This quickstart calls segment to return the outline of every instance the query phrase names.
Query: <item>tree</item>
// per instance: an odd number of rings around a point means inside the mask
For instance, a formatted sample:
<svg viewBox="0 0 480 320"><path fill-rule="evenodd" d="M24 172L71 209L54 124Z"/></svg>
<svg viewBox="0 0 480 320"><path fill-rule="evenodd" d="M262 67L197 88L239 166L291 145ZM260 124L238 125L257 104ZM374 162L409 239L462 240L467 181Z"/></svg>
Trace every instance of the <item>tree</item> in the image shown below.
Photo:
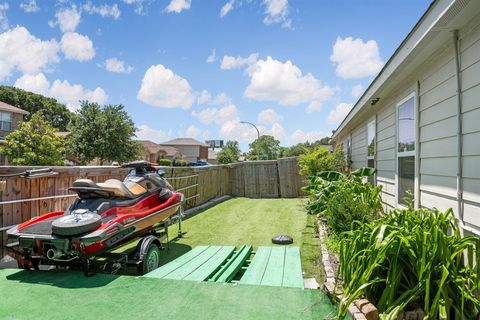
<svg viewBox="0 0 480 320"><path fill-rule="evenodd" d="M87 163L98 157L102 165L106 161L114 161L123 162L134 160L140 152L140 144L133 140L136 130L133 121L124 109L124 105L109 105L102 107L96 103L91 103L85 101L81 103L81 107L73 117L68 127L70 133L68 137L68 142L67 147L68 151L75 155L81 163Z"/></svg>
<svg viewBox="0 0 480 320"><path fill-rule="evenodd" d="M66 107L65 105L61 104L56 100L52 98L48 98L42 95L26 91L18 88L5 86L0 86L0 101L7 103L22 109L30 113L26 118L27 122L36 113L40 111L42 112L44 118L49 124L51 126L59 131L66 131L69 122L72 114Z"/></svg>
<svg viewBox="0 0 480 320"><path fill-rule="evenodd" d="M268 160L277 159L280 149L280 141L275 139L273 136L267 135L262 135L250 144L249 143L250 150L248 156L249 159Z"/></svg>
<svg viewBox="0 0 480 320"><path fill-rule="evenodd" d="M224 164L238 162L241 152L239 148L239 143L236 141L227 141L227 143L217 155L217 159L219 163Z"/></svg>
<svg viewBox="0 0 480 320"><path fill-rule="evenodd" d="M11 163L16 165L35 166L60 165L64 165L64 158L65 150L63 137L54 136L54 130L43 117L41 113L36 113L31 117L30 121L21 123L19 129L12 132L7 135L4 143L0 148Z"/></svg>

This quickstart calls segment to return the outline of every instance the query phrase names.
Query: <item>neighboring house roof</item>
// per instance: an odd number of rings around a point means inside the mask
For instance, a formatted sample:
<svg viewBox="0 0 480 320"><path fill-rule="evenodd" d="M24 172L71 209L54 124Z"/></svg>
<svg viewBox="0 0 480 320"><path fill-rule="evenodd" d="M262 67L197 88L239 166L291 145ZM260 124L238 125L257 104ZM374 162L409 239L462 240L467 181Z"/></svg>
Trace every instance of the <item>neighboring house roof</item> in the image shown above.
<svg viewBox="0 0 480 320"><path fill-rule="evenodd" d="M201 146L208 147L208 145L197 140L192 138L178 138L172 140L161 143L161 145L172 146Z"/></svg>
<svg viewBox="0 0 480 320"><path fill-rule="evenodd" d="M150 154L155 154L159 152L159 151L163 151L165 152L167 156L172 156L172 157L177 155L180 154L179 150L173 147L169 146L163 146L151 141L147 140L141 140L137 141L139 142L143 145L145 149L147 149Z"/></svg>
<svg viewBox="0 0 480 320"><path fill-rule="evenodd" d="M22 114L26 115L30 113L29 112L11 105L4 102L0 101L0 111L6 111L14 113Z"/></svg>
<svg viewBox="0 0 480 320"><path fill-rule="evenodd" d="M368 87L332 135L332 139L336 139L344 129L348 128L361 112L366 107L375 105L372 100L378 97L383 98L377 94L391 82L395 82L398 77L398 73L406 69L407 64L419 59L419 52L441 34L440 31L445 31L444 38L452 33L445 26L458 16L456 15L469 3L464 1L446 0L434 0L419 20L386 63L382 69ZM476 12L473 11L467 14L473 14ZM469 10L463 10L463 14ZM426 52L431 54L432 50ZM475 4L475 1L470 2ZM437 42L440 42L437 38Z"/></svg>

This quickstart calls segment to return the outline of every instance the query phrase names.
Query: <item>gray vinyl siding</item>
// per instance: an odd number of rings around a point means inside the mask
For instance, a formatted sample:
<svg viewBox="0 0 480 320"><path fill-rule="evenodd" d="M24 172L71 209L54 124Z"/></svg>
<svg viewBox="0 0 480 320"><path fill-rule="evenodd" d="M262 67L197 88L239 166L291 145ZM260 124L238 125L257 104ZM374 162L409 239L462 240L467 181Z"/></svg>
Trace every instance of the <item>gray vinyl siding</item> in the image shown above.
<svg viewBox="0 0 480 320"><path fill-rule="evenodd" d="M419 140L420 144L419 155L419 165L420 195L417 195L423 207L435 207L441 210L445 210L449 208L456 208L456 187L457 153L456 85L454 51L451 42L445 44L445 49L437 54L428 68L422 71L420 75L419 110Z"/></svg>
<svg viewBox="0 0 480 320"><path fill-rule="evenodd" d="M467 31L460 33L461 39L460 45L461 59L462 105L463 157L463 175L464 221L471 225L480 226L480 22L480 17L477 15L476 25L471 28Z"/></svg>
<svg viewBox="0 0 480 320"><path fill-rule="evenodd" d="M377 138L376 164L377 168L377 184L382 186L382 199L386 207L385 208L386 211L395 207L396 203L395 198L395 183L396 161L395 163L396 125L395 120L396 114L394 102L391 102L379 110L377 114Z"/></svg>
<svg viewBox="0 0 480 320"><path fill-rule="evenodd" d="M361 126L352 132L352 168L355 169L367 166L366 165L367 153L367 145L366 126Z"/></svg>

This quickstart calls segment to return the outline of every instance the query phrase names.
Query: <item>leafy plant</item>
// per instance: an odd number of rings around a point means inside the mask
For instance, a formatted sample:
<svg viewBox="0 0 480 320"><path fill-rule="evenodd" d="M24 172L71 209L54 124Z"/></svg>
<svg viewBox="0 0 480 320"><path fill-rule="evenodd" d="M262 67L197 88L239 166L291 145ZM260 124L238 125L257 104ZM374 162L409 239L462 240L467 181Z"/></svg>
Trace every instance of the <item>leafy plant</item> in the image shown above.
<svg viewBox="0 0 480 320"><path fill-rule="evenodd" d="M168 159L158 159L158 164L162 166L170 166L172 165L172 161Z"/></svg>
<svg viewBox="0 0 480 320"><path fill-rule="evenodd" d="M224 164L238 162L240 155L241 151L239 147L239 143L236 141L227 141L227 143L217 155L217 159L219 163Z"/></svg>
<svg viewBox="0 0 480 320"><path fill-rule="evenodd" d="M382 212L381 199L380 194L381 190L381 186L374 187L370 184L364 181L364 177L370 176L375 173L375 169L369 168L361 168L347 175L337 171L322 171L316 176L309 177L310 184L302 189L312 196L308 207L308 211L313 214L320 213L326 217L328 225L334 233L338 234L344 231L350 230L354 221L361 221L368 222L380 216Z"/></svg>
<svg viewBox="0 0 480 320"><path fill-rule="evenodd" d="M96 103L85 101L81 103L81 107L73 117L68 127L70 132L67 142L68 151L75 155L81 163L87 163L97 157L102 165L106 161L117 161L121 163L135 159L140 152L140 144L134 140L136 130L132 119L124 109L124 105L107 105L103 107Z"/></svg>
<svg viewBox="0 0 480 320"><path fill-rule="evenodd" d="M343 319L351 302L360 297L365 297L377 306L384 319L395 319L402 310L410 310L423 307L426 319L478 319L480 309L479 292L480 239L472 236L462 237L457 221L451 209L441 212L435 209L403 210L396 209L377 221L364 224L359 223L356 229L345 233L341 242L339 271L344 283L344 291L337 318Z"/></svg>
<svg viewBox="0 0 480 320"><path fill-rule="evenodd" d="M64 165L65 155L64 138L55 135L54 130L43 117L42 112L37 112L31 117L30 121L21 123L19 129L11 132L6 136L4 144L0 147L0 151L3 152L11 163L17 165L32 166L55 165Z"/></svg>
<svg viewBox="0 0 480 320"><path fill-rule="evenodd" d="M179 159L181 160L176 160L172 162L173 166L181 167L190 165L188 160Z"/></svg>
<svg viewBox="0 0 480 320"><path fill-rule="evenodd" d="M317 147L311 150L306 150L306 152L299 157L300 174L308 176L313 176L323 171L331 170L335 170L343 173L347 172L347 162L344 154L342 145L338 145L334 150L333 153L330 152L328 147L323 146L321 147Z"/></svg>
<svg viewBox="0 0 480 320"><path fill-rule="evenodd" d="M55 98L50 98L14 87L6 86L0 86L0 101L13 105L29 112L29 115L26 116L26 120L30 121L34 114L41 111L43 116L50 126L60 131L67 131L67 126L72 116L72 112L69 111L66 106L60 103Z"/></svg>
<svg viewBox="0 0 480 320"><path fill-rule="evenodd" d="M280 141L269 135L262 135L251 143L249 145L250 150L248 153L248 160L270 160L277 159L280 149Z"/></svg>

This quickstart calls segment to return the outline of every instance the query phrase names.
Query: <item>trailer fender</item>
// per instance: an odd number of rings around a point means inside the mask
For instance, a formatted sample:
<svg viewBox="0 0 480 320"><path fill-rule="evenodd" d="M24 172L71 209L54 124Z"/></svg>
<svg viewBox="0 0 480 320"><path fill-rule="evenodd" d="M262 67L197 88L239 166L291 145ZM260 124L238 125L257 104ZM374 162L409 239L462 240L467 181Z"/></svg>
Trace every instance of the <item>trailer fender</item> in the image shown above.
<svg viewBox="0 0 480 320"><path fill-rule="evenodd" d="M149 248L152 243L156 244L160 249L162 246L159 240L156 236L150 235L145 237L141 240L137 246L138 253L138 257L139 261L143 261L143 260L147 254Z"/></svg>

